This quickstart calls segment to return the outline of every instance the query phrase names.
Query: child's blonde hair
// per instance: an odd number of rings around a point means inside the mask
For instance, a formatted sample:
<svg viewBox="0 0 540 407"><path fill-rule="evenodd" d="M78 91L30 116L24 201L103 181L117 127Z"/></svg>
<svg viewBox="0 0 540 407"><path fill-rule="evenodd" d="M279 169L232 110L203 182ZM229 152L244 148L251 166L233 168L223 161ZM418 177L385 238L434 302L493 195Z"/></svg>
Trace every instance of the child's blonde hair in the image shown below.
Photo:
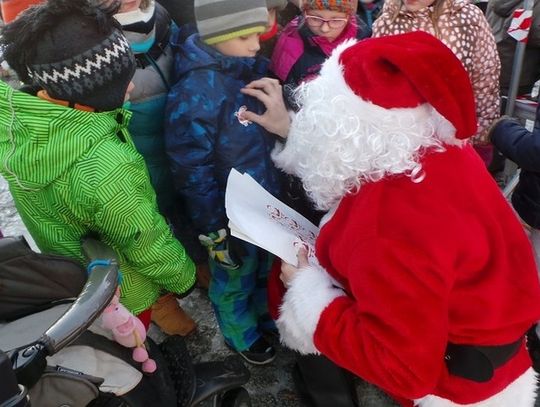
<svg viewBox="0 0 540 407"><path fill-rule="evenodd" d="M431 14L431 19L435 32L436 37L440 39L440 31L438 27L438 21L443 12L444 5L446 0L435 0L432 6L434 11ZM394 23L398 17L400 11L403 6L403 0L394 0L399 3L399 7L396 8L391 16L390 25Z"/></svg>

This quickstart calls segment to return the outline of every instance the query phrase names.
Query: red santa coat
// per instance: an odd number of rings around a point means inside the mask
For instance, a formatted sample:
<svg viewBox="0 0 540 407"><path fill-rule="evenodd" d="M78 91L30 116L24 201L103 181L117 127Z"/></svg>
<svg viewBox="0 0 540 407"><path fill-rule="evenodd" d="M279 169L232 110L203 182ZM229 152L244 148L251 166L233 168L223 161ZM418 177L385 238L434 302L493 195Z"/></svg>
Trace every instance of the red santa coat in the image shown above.
<svg viewBox="0 0 540 407"><path fill-rule="evenodd" d="M452 406L483 401L479 406L533 406L535 377L524 345L510 361L498 368L490 382L479 383L450 375L443 360L448 343L474 345L504 345L518 340L532 324L540 319L540 289L532 249L520 223L472 148L448 147L446 151L426 154L422 161L426 179L416 184L407 176L394 176L362 186L358 193L344 197L330 220L322 228L315 247L319 263L333 279L315 266L297 273L285 295L278 324L284 342L303 352L319 351L337 363L400 399L415 400L422 406ZM344 291L335 288L335 281Z"/></svg>

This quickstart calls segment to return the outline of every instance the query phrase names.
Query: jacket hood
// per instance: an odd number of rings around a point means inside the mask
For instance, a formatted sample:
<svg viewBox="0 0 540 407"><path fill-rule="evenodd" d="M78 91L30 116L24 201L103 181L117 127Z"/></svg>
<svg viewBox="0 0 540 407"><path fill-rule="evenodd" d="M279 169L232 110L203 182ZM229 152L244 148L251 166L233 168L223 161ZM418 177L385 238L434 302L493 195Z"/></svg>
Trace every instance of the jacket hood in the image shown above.
<svg viewBox="0 0 540 407"><path fill-rule="evenodd" d="M10 183L14 182L21 188L31 190L40 190L58 179L98 143L108 138L115 139L119 134L128 139L127 127L131 113L123 109L100 113L92 113L61 106L14 89L0 81L0 171Z"/></svg>
<svg viewBox="0 0 540 407"><path fill-rule="evenodd" d="M183 43L180 36L177 31L170 41L175 53L174 72L173 83L175 83L189 72L198 69L210 69L215 70L236 78L242 78L259 77L267 72L269 61L265 58L261 56L253 57L230 57L222 54L210 46L203 43L197 33L190 35Z"/></svg>
<svg viewBox="0 0 540 407"><path fill-rule="evenodd" d="M408 11L402 7L402 0L386 0L383 8L383 12L388 13L392 15L399 11L399 14L406 15L412 17L431 13L432 7L426 7L420 10L413 12ZM444 6L443 4L442 14L451 14L460 10L464 7L471 4L469 0L444 0Z"/></svg>

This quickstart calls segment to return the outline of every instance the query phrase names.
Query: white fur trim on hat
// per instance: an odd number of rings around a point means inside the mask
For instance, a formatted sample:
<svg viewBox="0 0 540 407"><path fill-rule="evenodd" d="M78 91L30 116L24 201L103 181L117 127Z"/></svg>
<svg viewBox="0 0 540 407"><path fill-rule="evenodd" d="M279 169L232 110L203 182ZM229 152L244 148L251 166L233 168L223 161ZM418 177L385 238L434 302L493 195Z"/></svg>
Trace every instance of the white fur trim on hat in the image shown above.
<svg viewBox="0 0 540 407"><path fill-rule="evenodd" d="M280 333L281 341L287 346L304 354L319 353L314 344L313 338L321 313L336 298L345 295L342 289L336 288L327 272L319 267L309 266L300 270L294 277L285 295L280 310L280 316L276 323Z"/></svg>
<svg viewBox="0 0 540 407"><path fill-rule="evenodd" d="M358 103L355 107L360 112L370 118L374 122L382 122L387 121L390 116L395 123L406 122L413 115L425 116L426 105L422 105L415 108L396 108L388 109L381 107L363 99L354 93L345 80L343 72L343 67L340 62L341 54L348 48L356 44L357 40L348 40L338 46L333 52L323 65L320 72L320 77L329 78L329 83L335 85L335 89L332 94L342 94L351 99L351 102L356 99ZM437 111L429 105L431 107L430 114L435 125L434 131L438 139L448 144L460 144L462 142L454 137L455 133L455 127Z"/></svg>
<svg viewBox="0 0 540 407"><path fill-rule="evenodd" d="M414 401L415 406L422 407L534 407L538 389L537 375L533 369L529 368L527 371L499 393L483 401L466 405L455 403L449 400L433 395L429 395Z"/></svg>

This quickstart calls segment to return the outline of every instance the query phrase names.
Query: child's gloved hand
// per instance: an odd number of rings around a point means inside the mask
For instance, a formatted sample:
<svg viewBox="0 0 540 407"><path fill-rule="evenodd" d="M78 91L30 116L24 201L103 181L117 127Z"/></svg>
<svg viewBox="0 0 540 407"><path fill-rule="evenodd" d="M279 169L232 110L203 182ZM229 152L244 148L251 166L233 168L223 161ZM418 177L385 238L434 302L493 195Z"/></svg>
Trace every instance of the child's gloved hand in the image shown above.
<svg viewBox="0 0 540 407"><path fill-rule="evenodd" d="M225 229L221 229L216 232L212 232L207 235L199 234L199 240L207 249L211 258L219 265L224 268L230 270L236 270L242 266L242 262L240 258L230 246L230 239L227 238L227 232Z"/></svg>

